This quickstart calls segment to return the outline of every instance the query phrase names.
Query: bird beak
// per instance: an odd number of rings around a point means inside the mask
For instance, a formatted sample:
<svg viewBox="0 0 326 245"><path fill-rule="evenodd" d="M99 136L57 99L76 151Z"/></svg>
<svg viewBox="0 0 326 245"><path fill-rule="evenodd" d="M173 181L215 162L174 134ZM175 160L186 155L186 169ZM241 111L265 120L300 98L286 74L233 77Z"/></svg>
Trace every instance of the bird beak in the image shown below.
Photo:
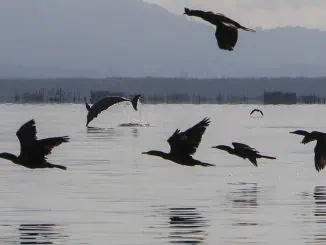
<svg viewBox="0 0 326 245"><path fill-rule="evenodd" d="M213 146L210 148L219 148L217 146Z"/></svg>
<svg viewBox="0 0 326 245"><path fill-rule="evenodd" d="M148 154L148 152L143 152L140 154Z"/></svg>
<svg viewBox="0 0 326 245"><path fill-rule="evenodd" d="M294 130L293 132L289 132L290 134L294 134Z"/></svg>

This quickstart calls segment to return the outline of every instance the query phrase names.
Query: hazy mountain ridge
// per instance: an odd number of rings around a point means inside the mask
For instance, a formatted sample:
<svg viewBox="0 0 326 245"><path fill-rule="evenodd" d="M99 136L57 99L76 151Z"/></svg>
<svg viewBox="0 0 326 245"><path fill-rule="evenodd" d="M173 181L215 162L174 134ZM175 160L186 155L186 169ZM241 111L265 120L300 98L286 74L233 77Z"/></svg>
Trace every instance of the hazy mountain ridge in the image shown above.
<svg viewBox="0 0 326 245"><path fill-rule="evenodd" d="M157 5L134 0L95 0L91 3L85 0L53 1L45 3L41 1L32 1L16 3L5 0L0 3L0 29L4 31L0 38L0 77L103 77L107 76L140 77L148 76L165 77L185 76L192 77L255 77L268 76L272 77L287 76L326 76L326 58L323 54L323 48L326 42L326 32L322 31L298 27L290 27L267 30L258 29L256 33L240 32L238 43L234 52L223 51L218 49L214 35L215 27L194 21L195 19L180 15L174 15Z"/></svg>

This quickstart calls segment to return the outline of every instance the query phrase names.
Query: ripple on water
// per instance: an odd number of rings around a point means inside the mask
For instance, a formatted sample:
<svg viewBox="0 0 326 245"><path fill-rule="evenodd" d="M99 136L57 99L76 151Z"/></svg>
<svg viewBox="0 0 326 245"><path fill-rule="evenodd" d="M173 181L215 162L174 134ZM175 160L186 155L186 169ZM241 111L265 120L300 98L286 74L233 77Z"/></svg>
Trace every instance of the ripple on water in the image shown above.
<svg viewBox="0 0 326 245"><path fill-rule="evenodd" d="M17 226L9 225L6 226L7 233L6 231L6 238L0 239L7 243L20 244L63 244L68 236L65 233L65 227L60 225L52 224L21 224ZM8 233L12 233L8 237Z"/></svg>
<svg viewBox="0 0 326 245"><path fill-rule="evenodd" d="M200 244L204 242L208 234L207 229L209 225L208 219L204 217L198 208L192 207L171 207L157 210L159 223L158 223L151 228L159 231L164 230L166 235L156 237L161 240L166 240L170 243L177 244Z"/></svg>

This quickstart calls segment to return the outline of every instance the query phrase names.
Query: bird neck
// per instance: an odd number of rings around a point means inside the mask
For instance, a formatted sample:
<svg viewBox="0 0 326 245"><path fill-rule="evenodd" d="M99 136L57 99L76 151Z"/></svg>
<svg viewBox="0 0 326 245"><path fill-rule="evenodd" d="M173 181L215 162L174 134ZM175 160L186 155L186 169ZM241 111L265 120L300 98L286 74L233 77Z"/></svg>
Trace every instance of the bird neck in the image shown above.
<svg viewBox="0 0 326 245"><path fill-rule="evenodd" d="M233 154L234 155L236 151L234 151L236 150L229 146L223 146L223 149L221 150L223 150L229 153L229 154Z"/></svg>
<svg viewBox="0 0 326 245"><path fill-rule="evenodd" d="M155 156L160 157L166 159L169 155L170 154L160 151L158 151L154 150L156 151L151 151L151 154L149 154Z"/></svg>
<svg viewBox="0 0 326 245"><path fill-rule="evenodd" d="M17 163L18 161L18 157L15 155L10 153L4 152L5 153L0 153L0 158L1 158L14 162L12 163Z"/></svg>

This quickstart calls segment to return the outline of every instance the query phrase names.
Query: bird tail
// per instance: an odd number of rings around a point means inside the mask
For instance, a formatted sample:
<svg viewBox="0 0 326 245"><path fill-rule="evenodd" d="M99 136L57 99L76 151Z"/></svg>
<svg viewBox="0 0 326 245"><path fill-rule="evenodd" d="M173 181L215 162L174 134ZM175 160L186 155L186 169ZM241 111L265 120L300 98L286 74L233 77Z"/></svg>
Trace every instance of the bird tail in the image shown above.
<svg viewBox="0 0 326 245"><path fill-rule="evenodd" d="M215 166L217 165L206 163L200 162L202 163L197 164L204 167L208 167Z"/></svg>
<svg viewBox="0 0 326 245"><path fill-rule="evenodd" d="M253 29L247 28L248 27L241 26L241 29L252 32L257 32Z"/></svg>
<svg viewBox="0 0 326 245"><path fill-rule="evenodd" d="M89 104L85 101L85 104L88 111L90 111L91 108Z"/></svg>
<svg viewBox="0 0 326 245"><path fill-rule="evenodd" d="M260 155L260 158L263 158L275 160L277 158L274 157L262 155Z"/></svg>
<svg viewBox="0 0 326 245"><path fill-rule="evenodd" d="M60 165L52 164L48 163L48 167L51 168L58 168L63 170L67 170L67 167Z"/></svg>
<svg viewBox="0 0 326 245"><path fill-rule="evenodd" d="M139 94L135 96L134 97L131 101L133 107L137 112L137 109L138 101L141 95Z"/></svg>

